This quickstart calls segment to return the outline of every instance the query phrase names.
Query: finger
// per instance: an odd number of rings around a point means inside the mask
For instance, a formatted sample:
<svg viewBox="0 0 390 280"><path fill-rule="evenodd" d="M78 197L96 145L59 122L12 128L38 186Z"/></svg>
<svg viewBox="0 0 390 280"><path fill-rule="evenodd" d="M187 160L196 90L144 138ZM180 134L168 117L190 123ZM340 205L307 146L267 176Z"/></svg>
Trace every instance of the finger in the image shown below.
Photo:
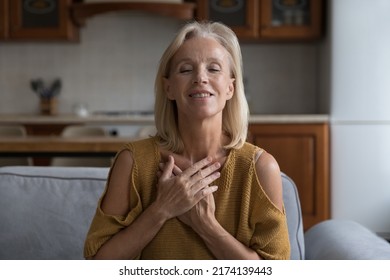
<svg viewBox="0 0 390 280"><path fill-rule="evenodd" d="M165 164L161 162L159 164L159 170L162 170L160 171L164 170L164 168Z"/></svg>
<svg viewBox="0 0 390 280"><path fill-rule="evenodd" d="M193 165L184 171L183 171L182 175L185 176L191 177L192 176L196 173L203 168L207 166L211 163L212 160L211 157L207 157L207 158L201 160L197 162Z"/></svg>
<svg viewBox="0 0 390 280"><path fill-rule="evenodd" d="M183 172L175 163L173 170L173 175L179 175ZM165 163L159 163L159 169L160 171L164 170Z"/></svg>
<svg viewBox="0 0 390 280"><path fill-rule="evenodd" d="M193 195L195 195L203 189L209 185L218 178L220 177L220 173L219 172L215 172L204 178L200 180L191 187L191 192L192 190Z"/></svg>
<svg viewBox="0 0 390 280"><path fill-rule="evenodd" d="M178 175L182 174L183 171L176 165L174 165L174 167L173 171L174 175Z"/></svg>
<svg viewBox="0 0 390 280"><path fill-rule="evenodd" d="M165 180L170 178L175 165L174 162L174 158L171 156L169 156L168 162L164 165L160 179L161 179Z"/></svg>
<svg viewBox="0 0 390 280"><path fill-rule="evenodd" d="M218 190L218 186L209 186L211 187L206 187L199 191L194 197L196 201L200 201L202 199Z"/></svg>
<svg viewBox="0 0 390 280"><path fill-rule="evenodd" d="M208 195L213 193L218 190L218 186L209 186L211 187L207 187L203 189L202 189L201 193L203 196L204 197L208 196Z"/></svg>
<svg viewBox="0 0 390 280"><path fill-rule="evenodd" d="M192 176L193 182L196 182L203 179L204 178L208 176L220 168L221 166L219 162L215 162L215 163L203 169L199 170L196 174Z"/></svg>

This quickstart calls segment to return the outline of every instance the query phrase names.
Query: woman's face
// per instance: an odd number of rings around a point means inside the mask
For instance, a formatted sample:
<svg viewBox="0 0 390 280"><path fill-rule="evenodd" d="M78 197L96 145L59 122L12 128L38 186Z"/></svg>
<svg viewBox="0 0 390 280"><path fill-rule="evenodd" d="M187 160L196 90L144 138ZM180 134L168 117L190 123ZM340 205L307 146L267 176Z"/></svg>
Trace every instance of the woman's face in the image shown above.
<svg viewBox="0 0 390 280"><path fill-rule="evenodd" d="M164 79L164 86L167 97L171 100L175 100L177 105L179 118L199 119L203 119L215 117L222 117L222 111L228 99L232 98L234 91L234 78L231 78L231 67L228 52L219 42L212 38L194 37L184 42L172 59L170 69L169 78Z"/></svg>

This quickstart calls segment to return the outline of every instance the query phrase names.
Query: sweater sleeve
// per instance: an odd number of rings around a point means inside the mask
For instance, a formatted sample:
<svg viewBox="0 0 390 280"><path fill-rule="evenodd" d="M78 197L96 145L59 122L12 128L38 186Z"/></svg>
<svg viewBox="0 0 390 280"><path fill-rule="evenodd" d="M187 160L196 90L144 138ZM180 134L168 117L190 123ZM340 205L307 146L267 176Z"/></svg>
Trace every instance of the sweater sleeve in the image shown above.
<svg viewBox="0 0 390 280"><path fill-rule="evenodd" d="M138 216L142 211L142 207L139 199L136 206L130 211L126 217L122 216L118 216L108 215L103 212L101 208L101 203L103 196L99 201L99 203L86 238L84 246L84 257L89 258L94 256L103 244L113 236L124 228L130 225Z"/></svg>
<svg viewBox="0 0 390 280"><path fill-rule="evenodd" d="M262 221L255 224L255 229L252 237L250 241L250 247L256 251L262 258L270 260L286 260L290 258L290 248L287 225L285 214L275 211L269 211L266 216L267 216L267 220Z"/></svg>
<svg viewBox="0 0 390 280"><path fill-rule="evenodd" d="M84 247L84 257L87 258L93 257L104 243L124 228L130 225L140 214L143 210L141 199L134 182L134 174L136 168L134 164L131 174L130 191L130 210L126 216L121 216L109 215L103 212L101 205L108 188L108 182L110 181L111 171L110 171L105 190L98 202L97 208L85 240Z"/></svg>
<svg viewBox="0 0 390 280"><path fill-rule="evenodd" d="M290 258L290 247L287 222L285 211L282 211L273 204L268 197L260 185L258 183L258 187L254 188L255 192L252 197L256 200L253 204L252 213L250 220L251 226L254 230L250 243L250 247L256 251L259 255L265 259L274 260L285 260Z"/></svg>

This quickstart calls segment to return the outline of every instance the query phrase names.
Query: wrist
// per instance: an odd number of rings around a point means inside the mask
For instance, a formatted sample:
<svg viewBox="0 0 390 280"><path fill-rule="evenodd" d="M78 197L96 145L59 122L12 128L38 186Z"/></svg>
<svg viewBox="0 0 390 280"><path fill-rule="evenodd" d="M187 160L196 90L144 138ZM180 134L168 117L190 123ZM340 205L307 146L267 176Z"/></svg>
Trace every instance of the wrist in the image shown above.
<svg viewBox="0 0 390 280"><path fill-rule="evenodd" d="M162 207L156 202L154 202L149 206L148 210L152 212L150 213L153 213L153 222L157 224L163 224L168 220L171 218L166 210Z"/></svg>
<svg viewBox="0 0 390 280"><path fill-rule="evenodd" d="M215 240L217 240L223 238L228 234L226 230L222 227L215 217L213 217L206 219L202 220L202 223L200 224L194 229L197 234L207 243L211 243Z"/></svg>

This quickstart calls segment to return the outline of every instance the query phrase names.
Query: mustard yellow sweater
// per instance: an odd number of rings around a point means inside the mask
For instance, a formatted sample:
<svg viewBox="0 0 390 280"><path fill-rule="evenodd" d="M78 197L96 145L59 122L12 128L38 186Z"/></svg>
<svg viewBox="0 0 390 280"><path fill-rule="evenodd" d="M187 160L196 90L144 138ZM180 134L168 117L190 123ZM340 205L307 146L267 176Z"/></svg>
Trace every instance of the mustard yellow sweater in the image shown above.
<svg viewBox="0 0 390 280"><path fill-rule="evenodd" d="M215 215L220 224L239 241L256 251L259 255L266 259L288 259L290 255L290 249L286 217L269 199L263 190L256 175L254 160L255 155L259 148L247 143L240 149L231 151L221 171L221 177L212 183L220 188L214 193L216 208ZM100 207L105 191L99 201L97 209L89 230L85 243L84 252L85 257L94 256L100 247L111 237L134 221L140 213L150 205L155 200L157 179L156 174L160 160L160 154L158 148L157 137L126 144L124 148L132 152L134 160L132 175L130 211L126 217L106 215ZM201 239L192 229L175 218L167 221L156 236L144 249L139 259L215 259Z"/></svg>

